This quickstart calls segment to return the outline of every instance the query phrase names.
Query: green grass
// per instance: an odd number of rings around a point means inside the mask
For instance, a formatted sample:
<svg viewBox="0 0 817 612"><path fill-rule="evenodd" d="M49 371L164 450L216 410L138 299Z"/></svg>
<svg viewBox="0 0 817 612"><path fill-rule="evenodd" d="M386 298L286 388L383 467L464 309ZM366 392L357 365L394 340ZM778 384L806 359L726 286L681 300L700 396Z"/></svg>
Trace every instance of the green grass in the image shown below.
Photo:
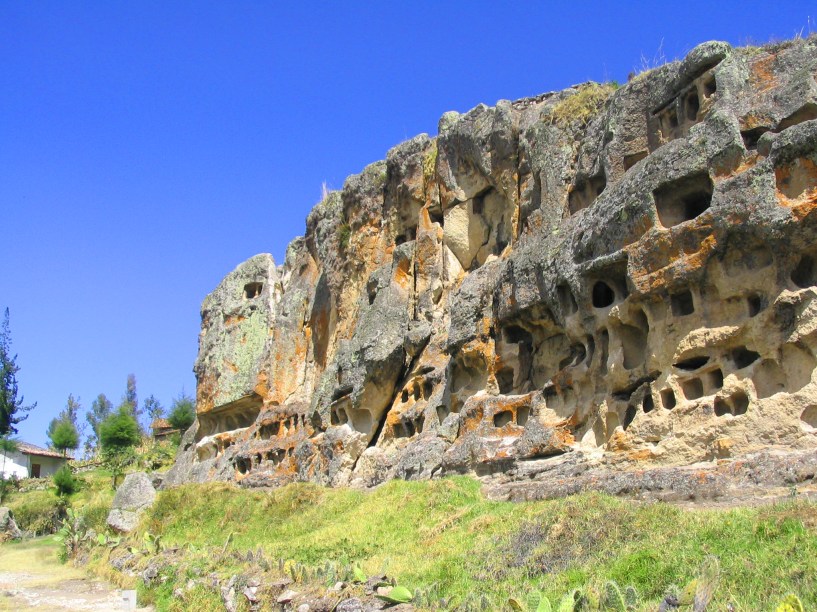
<svg viewBox="0 0 817 612"><path fill-rule="evenodd" d="M613 82L600 84L593 82L588 82L578 87L577 91L554 106L551 112L550 116L557 125L566 126L576 123L582 126L587 125L601 110L608 99L619 87L617 83Z"/></svg>
<svg viewBox="0 0 817 612"><path fill-rule="evenodd" d="M704 558L711 553L720 559L721 581L713 609L725 609L726 602L734 602L736 611L773 609L773 603L789 592L797 592L807 607L817 605L817 521L815 504L803 501L752 509L718 510L686 510L665 504L642 504L595 494L585 494L562 500L512 504L488 501L481 496L479 482L463 477L430 482L390 482L370 492L323 488L303 483L271 491L244 491L225 484L189 485L160 493L157 503L142 521L141 530L162 534L167 545L222 548L231 533L231 548L241 550L263 548L268 555L316 567L332 560L341 564L358 563L369 576L383 571L414 590L438 583L441 596L460 598L482 594L501 604L510 596L523 597L536 587L555 600L571 588L601 589L607 580L634 585L645 600L645 609L655 609L669 585L684 585L695 577Z"/></svg>
<svg viewBox="0 0 817 612"><path fill-rule="evenodd" d="M12 491L4 503L13 511L18 526L25 531L32 531L38 535L54 532L59 523L60 514L59 501L53 485L44 490L22 492ZM75 475L81 482L80 490L68 498L70 506L84 516L88 527L100 531L105 530L105 520L110 509L114 493L110 486L111 478L110 473L101 468Z"/></svg>

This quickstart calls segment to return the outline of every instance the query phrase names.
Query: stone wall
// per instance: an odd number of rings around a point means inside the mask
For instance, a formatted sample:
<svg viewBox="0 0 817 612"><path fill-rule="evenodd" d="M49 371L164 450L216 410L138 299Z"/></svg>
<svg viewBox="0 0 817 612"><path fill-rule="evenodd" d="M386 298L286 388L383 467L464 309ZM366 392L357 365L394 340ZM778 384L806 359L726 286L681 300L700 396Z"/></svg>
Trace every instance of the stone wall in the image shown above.
<svg viewBox="0 0 817 612"><path fill-rule="evenodd" d="M817 37L767 47L734 49L722 42L703 43L685 58L637 76L623 87L588 83L563 91L442 116L436 139L423 134L396 147L314 208L307 220L306 235L290 244L284 264L276 267L269 255L259 255L238 266L204 302L197 374L198 417L165 484L208 479L234 479L247 486L275 485L295 480L371 486L390 478L425 478L454 473L521 474L530 462L588 462L614 470L661 468L732 459L765 450L800 452L817 448L817 213Z"/></svg>

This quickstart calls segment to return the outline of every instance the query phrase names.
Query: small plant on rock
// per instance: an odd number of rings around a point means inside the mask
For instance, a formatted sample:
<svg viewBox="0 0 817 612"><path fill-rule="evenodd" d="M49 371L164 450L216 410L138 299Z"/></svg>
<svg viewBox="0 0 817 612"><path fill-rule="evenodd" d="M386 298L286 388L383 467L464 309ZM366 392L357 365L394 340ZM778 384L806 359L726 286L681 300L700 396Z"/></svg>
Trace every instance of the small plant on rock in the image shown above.
<svg viewBox="0 0 817 612"><path fill-rule="evenodd" d="M593 82L588 82L578 87L575 93L566 98L554 106L551 116L554 123L561 126L566 126L576 122L582 127L586 126L601 110L608 99L617 88L609 83L600 84Z"/></svg>
<svg viewBox="0 0 817 612"><path fill-rule="evenodd" d="M351 227L349 223L342 223L338 229L338 234L339 244L342 250L345 251L348 249L350 242L352 232Z"/></svg>

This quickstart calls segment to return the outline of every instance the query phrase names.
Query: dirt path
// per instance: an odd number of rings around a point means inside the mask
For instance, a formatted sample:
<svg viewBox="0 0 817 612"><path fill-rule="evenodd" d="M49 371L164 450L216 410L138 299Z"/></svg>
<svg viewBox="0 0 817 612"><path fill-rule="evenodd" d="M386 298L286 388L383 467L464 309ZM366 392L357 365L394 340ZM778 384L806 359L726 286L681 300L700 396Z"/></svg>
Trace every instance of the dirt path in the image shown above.
<svg viewBox="0 0 817 612"><path fill-rule="evenodd" d="M57 558L57 544L49 537L26 542L0 545L0 610L18 611L39 610L63 611L67 610L110 611L125 609L119 590L103 582L88 578L83 571L68 565L61 564Z"/></svg>

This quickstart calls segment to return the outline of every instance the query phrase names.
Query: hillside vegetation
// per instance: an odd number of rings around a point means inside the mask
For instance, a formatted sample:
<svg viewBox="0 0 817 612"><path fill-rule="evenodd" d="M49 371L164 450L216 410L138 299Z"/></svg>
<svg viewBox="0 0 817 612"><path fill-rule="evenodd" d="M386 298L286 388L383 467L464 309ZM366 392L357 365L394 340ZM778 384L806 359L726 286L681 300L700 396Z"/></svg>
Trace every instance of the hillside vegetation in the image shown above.
<svg viewBox="0 0 817 612"><path fill-rule="evenodd" d="M504 609L511 596L524 602L537 588L557 603L571 589L600 594L608 581L634 586L641 599L636 609L655 610L668 591L679 591L696 576L708 555L718 558L721 576L710 610L773 610L786 593L797 593L808 609L817 604L817 514L814 502L796 499L759 508L690 510L662 503L643 504L596 494L584 494L560 500L520 503L496 502L483 499L478 481L460 477L430 482L392 481L370 492L297 484L270 491L247 491L225 484L188 485L162 492L130 540L140 543L161 537L161 548L179 549L150 587L141 586L141 596L164 609L185 609L194 604L201 609L222 609L218 592L206 593L198 587L180 598L172 592L193 578L214 572L223 578L238 574L257 576L263 584L289 574L296 578L295 590L326 588L356 565L368 576L386 573L418 595L420 604L441 601L451 609ZM271 563L241 563L241 554L261 549ZM98 552L92 565L103 571L114 552ZM151 562L146 555L140 568Z"/></svg>
<svg viewBox="0 0 817 612"><path fill-rule="evenodd" d="M104 531L106 518L111 506L114 494L112 489L110 472L103 469L96 469L76 475L80 490L63 501L58 496L52 479L31 479L22 481L20 490L12 490L3 504L11 509L20 528L35 535L50 534L56 530L65 514L66 503L84 516L86 526L97 531Z"/></svg>

